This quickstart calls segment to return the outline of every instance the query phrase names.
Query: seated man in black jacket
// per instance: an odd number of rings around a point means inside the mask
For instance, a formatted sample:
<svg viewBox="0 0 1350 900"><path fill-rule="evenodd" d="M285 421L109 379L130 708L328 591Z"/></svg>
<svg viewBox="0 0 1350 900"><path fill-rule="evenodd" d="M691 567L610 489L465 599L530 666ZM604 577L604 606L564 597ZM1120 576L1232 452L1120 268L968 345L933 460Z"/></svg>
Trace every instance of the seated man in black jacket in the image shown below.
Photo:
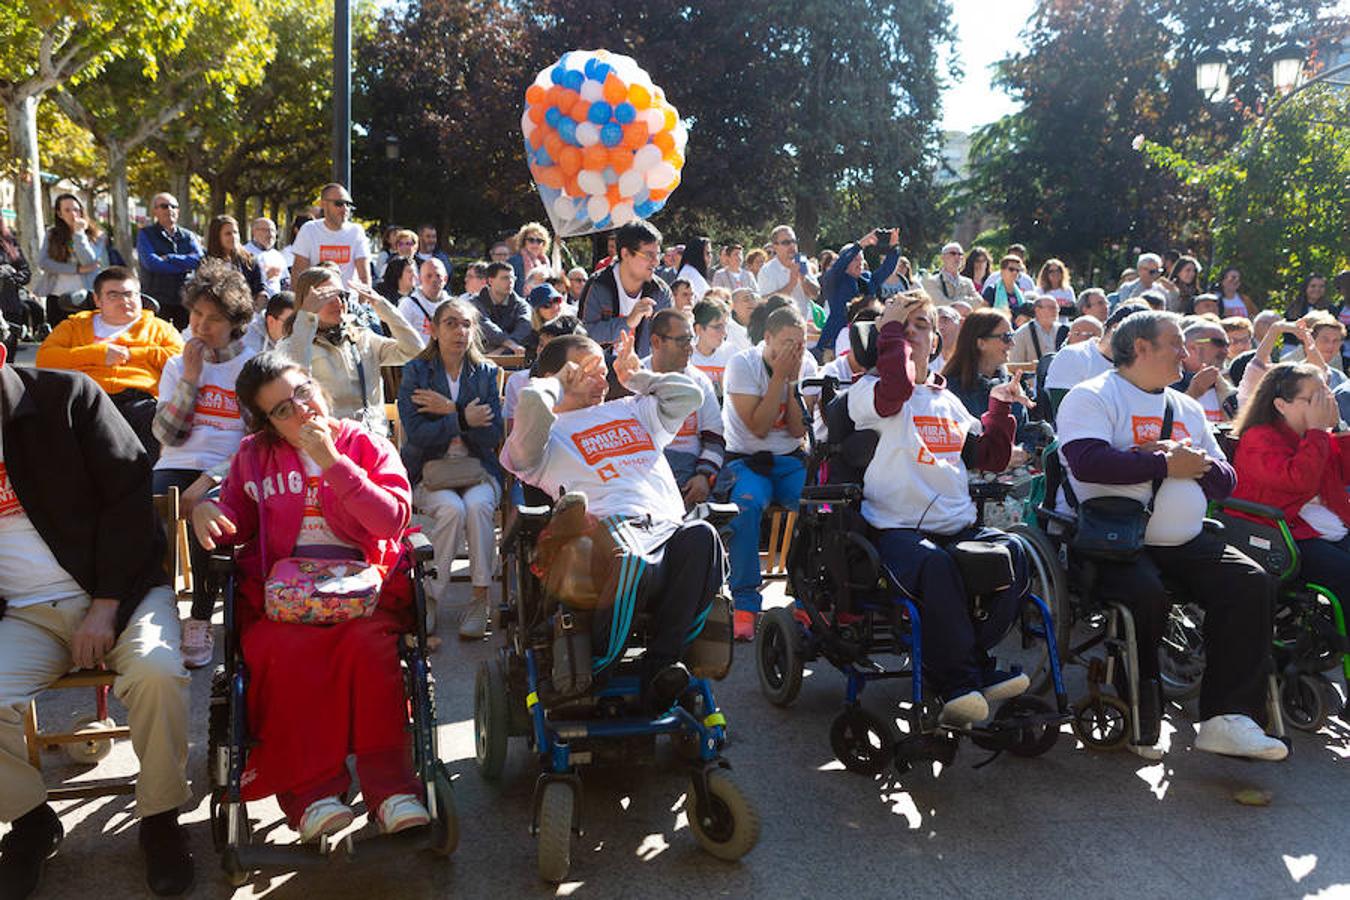
<svg viewBox="0 0 1350 900"><path fill-rule="evenodd" d="M141 762L135 797L149 886L157 895L179 894L193 881L192 855L176 815L190 795L186 778L188 677L181 661L179 614L163 573L164 536L151 500L151 465L139 440L99 386L85 374L4 366L0 350L0 599L0 820L13 826L0 842L0 896L26 898L36 889L43 865L62 839L63 827L47 800L42 775L28 763L22 717L30 700L73 667L106 666L117 674L113 693L128 707L133 746Z"/></svg>

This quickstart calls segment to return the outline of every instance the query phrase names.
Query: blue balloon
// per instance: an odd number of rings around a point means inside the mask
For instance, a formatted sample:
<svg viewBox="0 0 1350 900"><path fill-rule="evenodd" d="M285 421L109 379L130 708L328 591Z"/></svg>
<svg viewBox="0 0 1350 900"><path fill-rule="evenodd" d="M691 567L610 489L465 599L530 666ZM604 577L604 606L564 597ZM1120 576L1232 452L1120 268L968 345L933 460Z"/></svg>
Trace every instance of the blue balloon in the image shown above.
<svg viewBox="0 0 1350 900"><path fill-rule="evenodd" d="M607 166L601 173L606 185L618 183L619 178L618 174L612 166Z"/></svg>
<svg viewBox="0 0 1350 900"><path fill-rule="evenodd" d="M579 91L585 79L584 73L574 70L568 70L565 74L562 84L569 89L575 91Z"/></svg>
<svg viewBox="0 0 1350 900"><path fill-rule="evenodd" d="M612 227L611 215L607 215L595 223L596 230L603 230Z"/></svg>
<svg viewBox="0 0 1350 900"><path fill-rule="evenodd" d="M611 117L612 111L611 105L604 101L596 101L590 105L587 116L590 122L599 125L603 125L607 123Z"/></svg>
<svg viewBox="0 0 1350 900"><path fill-rule="evenodd" d="M601 141L607 147L614 147L619 145L623 139L623 132L620 124L612 123L605 124L601 130Z"/></svg>
<svg viewBox="0 0 1350 900"><path fill-rule="evenodd" d="M651 212L646 215L653 215L661 210L666 204L666 200L657 201L649 201L651 207Z"/></svg>
<svg viewBox="0 0 1350 900"><path fill-rule="evenodd" d="M575 146L579 146L576 136L576 124L572 119L563 117L557 126L558 135L567 143Z"/></svg>
<svg viewBox="0 0 1350 900"><path fill-rule="evenodd" d="M560 120L562 119L562 113L557 107L549 107L545 113L545 118L546 122L550 127L557 128Z"/></svg>
<svg viewBox="0 0 1350 900"><path fill-rule="evenodd" d="M563 65L559 64L554 67L550 73L550 80L556 85L563 85L567 69Z"/></svg>
<svg viewBox="0 0 1350 900"><path fill-rule="evenodd" d="M543 185L539 185L539 189L541 196L544 200L551 208L554 202L561 194L560 190Z"/></svg>
<svg viewBox="0 0 1350 900"><path fill-rule="evenodd" d="M583 72L588 79L596 80L595 71L598 61L594 58L590 58L585 64L583 68Z"/></svg>
<svg viewBox="0 0 1350 900"><path fill-rule="evenodd" d="M545 147L542 144L535 152L535 160L538 165L545 166L551 166L556 163L547 152Z"/></svg>
<svg viewBox="0 0 1350 900"><path fill-rule="evenodd" d="M634 208L636 215L641 218L645 218L651 215L659 207L652 201L648 201L637 203Z"/></svg>
<svg viewBox="0 0 1350 900"><path fill-rule="evenodd" d="M614 107L613 114L616 121L621 124L628 124L634 121L636 114L636 108L630 103L625 101Z"/></svg>
<svg viewBox="0 0 1350 900"><path fill-rule="evenodd" d="M588 73L588 76L594 80L603 84L609 74L613 71L613 67L609 64L595 60L596 64L593 74Z"/></svg>

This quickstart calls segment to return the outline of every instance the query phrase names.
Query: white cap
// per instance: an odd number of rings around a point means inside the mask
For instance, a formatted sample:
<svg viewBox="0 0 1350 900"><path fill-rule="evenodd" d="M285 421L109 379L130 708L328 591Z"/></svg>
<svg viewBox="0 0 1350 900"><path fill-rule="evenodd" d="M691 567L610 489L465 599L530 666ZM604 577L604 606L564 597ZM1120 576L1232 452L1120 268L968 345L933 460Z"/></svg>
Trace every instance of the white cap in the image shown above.
<svg viewBox="0 0 1350 900"><path fill-rule="evenodd" d="M941 252L944 254L953 251L964 254L963 246L958 242L953 241L946 244L942 247Z"/></svg>

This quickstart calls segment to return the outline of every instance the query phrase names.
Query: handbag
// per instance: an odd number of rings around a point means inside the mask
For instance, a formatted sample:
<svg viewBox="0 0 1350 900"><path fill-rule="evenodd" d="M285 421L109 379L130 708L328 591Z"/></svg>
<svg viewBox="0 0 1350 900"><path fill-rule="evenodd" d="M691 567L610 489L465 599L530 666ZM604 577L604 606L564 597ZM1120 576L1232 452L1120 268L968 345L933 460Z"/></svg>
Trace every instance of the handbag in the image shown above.
<svg viewBox="0 0 1350 900"><path fill-rule="evenodd" d="M335 558L287 557L276 561L268 568L266 560L267 548L265 514L259 506L258 515L260 557L268 573L264 583L264 612L268 619L282 623L320 625L336 625L351 619L370 616L377 607L384 579L384 569L361 559ZM256 461L252 467L254 484L259 483Z"/></svg>
<svg viewBox="0 0 1350 900"><path fill-rule="evenodd" d="M1070 545L1074 551L1099 560L1125 562L1135 560L1144 547L1147 527L1162 479L1155 479L1147 505L1131 497L1107 496L1093 498L1077 503L1077 526ZM1165 410L1159 440L1171 439L1174 412L1171 403L1165 400ZM1066 480L1066 494L1071 501L1075 500Z"/></svg>
<svg viewBox="0 0 1350 900"><path fill-rule="evenodd" d="M452 442L447 452L443 456L424 463L422 471L422 485L431 490L467 488L486 481L489 477L480 459L469 453L463 445Z"/></svg>

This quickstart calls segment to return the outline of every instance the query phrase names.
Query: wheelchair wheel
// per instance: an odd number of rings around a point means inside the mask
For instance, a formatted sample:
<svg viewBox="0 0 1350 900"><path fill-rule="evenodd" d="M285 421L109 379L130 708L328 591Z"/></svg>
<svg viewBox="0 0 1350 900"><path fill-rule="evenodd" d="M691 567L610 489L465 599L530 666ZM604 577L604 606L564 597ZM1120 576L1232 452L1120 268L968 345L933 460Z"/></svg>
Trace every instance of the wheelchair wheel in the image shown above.
<svg viewBox="0 0 1350 900"><path fill-rule="evenodd" d="M436 816L433 826L435 838L431 848L437 855L448 856L456 851L459 841L459 825L452 783L449 774L438 760L435 764L435 771L432 788L434 792L436 807Z"/></svg>
<svg viewBox="0 0 1350 900"><path fill-rule="evenodd" d="M1159 668L1163 692L1166 699L1175 702L1184 702L1199 695L1204 671L1203 627L1204 610L1193 603L1172 606L1165 625L1160 649Z"/></svg>
<svg viewBox="0 0 1350 900"><path fill-rule="evenodd" d="M1012 729L1012 739L1006 749L1014 755L1028 758L1040 756L1049 751L1057 743L1059 731L1056 725L1034 720L1051 714L1055 711L1047 702L1032 696L1024 695L1008 700L1000 706L993 719L996 724Z"/></svg>
<svg viewBox="0 0 1350 900"><path fill-rule="evenodd" d="M488 660L480 663L475 680L474 724L476 757L480 773L488 781L498 781L502 776L507 756L510 721L510 715L506 681L498 660Z"/></svg>
<svg viewBox="0 0 1350 900"><path fill-rule="evenodd" d="M109 738L99 738L91 737L79 742L62 744L62 750L71 762L81 765L94 765L108 756L113 749L113 740ZM92 716L85 716L76 720L71 727L71 732L78 732L82 730L106 731L116 727L116 723L111 719L102 719Z"/></svg>
<svg viewBox="0 0 1350 900"><path fill-rule="evenodd" d="M1062 571L1056 546L1042 531L1027 522L1010 525L1008 532L1019 539L1027 557L1029 572L1029 591L1043 600L1049 608L1053 621L1056 643L1062 657L1069 647L1073 621L1066 574ZM1033 606L1024 604L1020 611L1018 623L989 653L1006 664L1016 664L1032 679L1028 694L1043 694L1051 690L1053 685L1049 663L1049 647L1040 633L1043 627L1038 613Z"/></svg>
<svg viewBox="0 0 1350 900"><path fill-rule="evenodd" d="M1126 702L1117 697L1107 694L1098 694L1075 703L1072 727L1075 734L1087 747L1098 750L1112 750L1125 746L1130 736L1130 710Z"/></svg>
<svg viewBox="0 0 1350 900"><path fill-rule="evenodd" d="M760 685L763 693L775 706L786 707L796 699L802 684L804 662L802 653L800 628L789 608L779 607L764 613L755 644L755 653Z"/></svg>
<svg viewBox="0 0 1350 900"><path fill-rule="evenodd" d="M696 794L692 787L687 794L684 808L691 832L702 849L714 857L726 861L737 861L753 849L759 838L761 823L758 812L741 790L723 770L716 769L708 773L709 809L700 812L697 808Z"/></svg>
<svg viewBox="0 0 1350 900"><path fill-rule="evenodd" d="M1302 731L1315 732L1321 729L1330 717L1340 714L1342 705L1340 697L1334 686L1326 677L1319 674L1302 674L1295 678L1283 678L1280 690L1281 711L1286 722L1292 727Z"/></svg>
<svg viewBox="0 0 1350 900"><path fill-rule="evenodd" d="M574 805L575 799L572 786L562 781L551 781L544 784L539 811L538 842L538 867L541 878L551 883L561 883L567 876L570 869L570 857Z"/></svg>
<svg viewBox="0 0 1350 900"><path fill-rule="evenodd" d="M830 733L830 745L837 759L851 772L872 776L880 773L894 760L896 749L896 739L893 728L873 715L857 707L843 710L832 722Z"/></svg>

